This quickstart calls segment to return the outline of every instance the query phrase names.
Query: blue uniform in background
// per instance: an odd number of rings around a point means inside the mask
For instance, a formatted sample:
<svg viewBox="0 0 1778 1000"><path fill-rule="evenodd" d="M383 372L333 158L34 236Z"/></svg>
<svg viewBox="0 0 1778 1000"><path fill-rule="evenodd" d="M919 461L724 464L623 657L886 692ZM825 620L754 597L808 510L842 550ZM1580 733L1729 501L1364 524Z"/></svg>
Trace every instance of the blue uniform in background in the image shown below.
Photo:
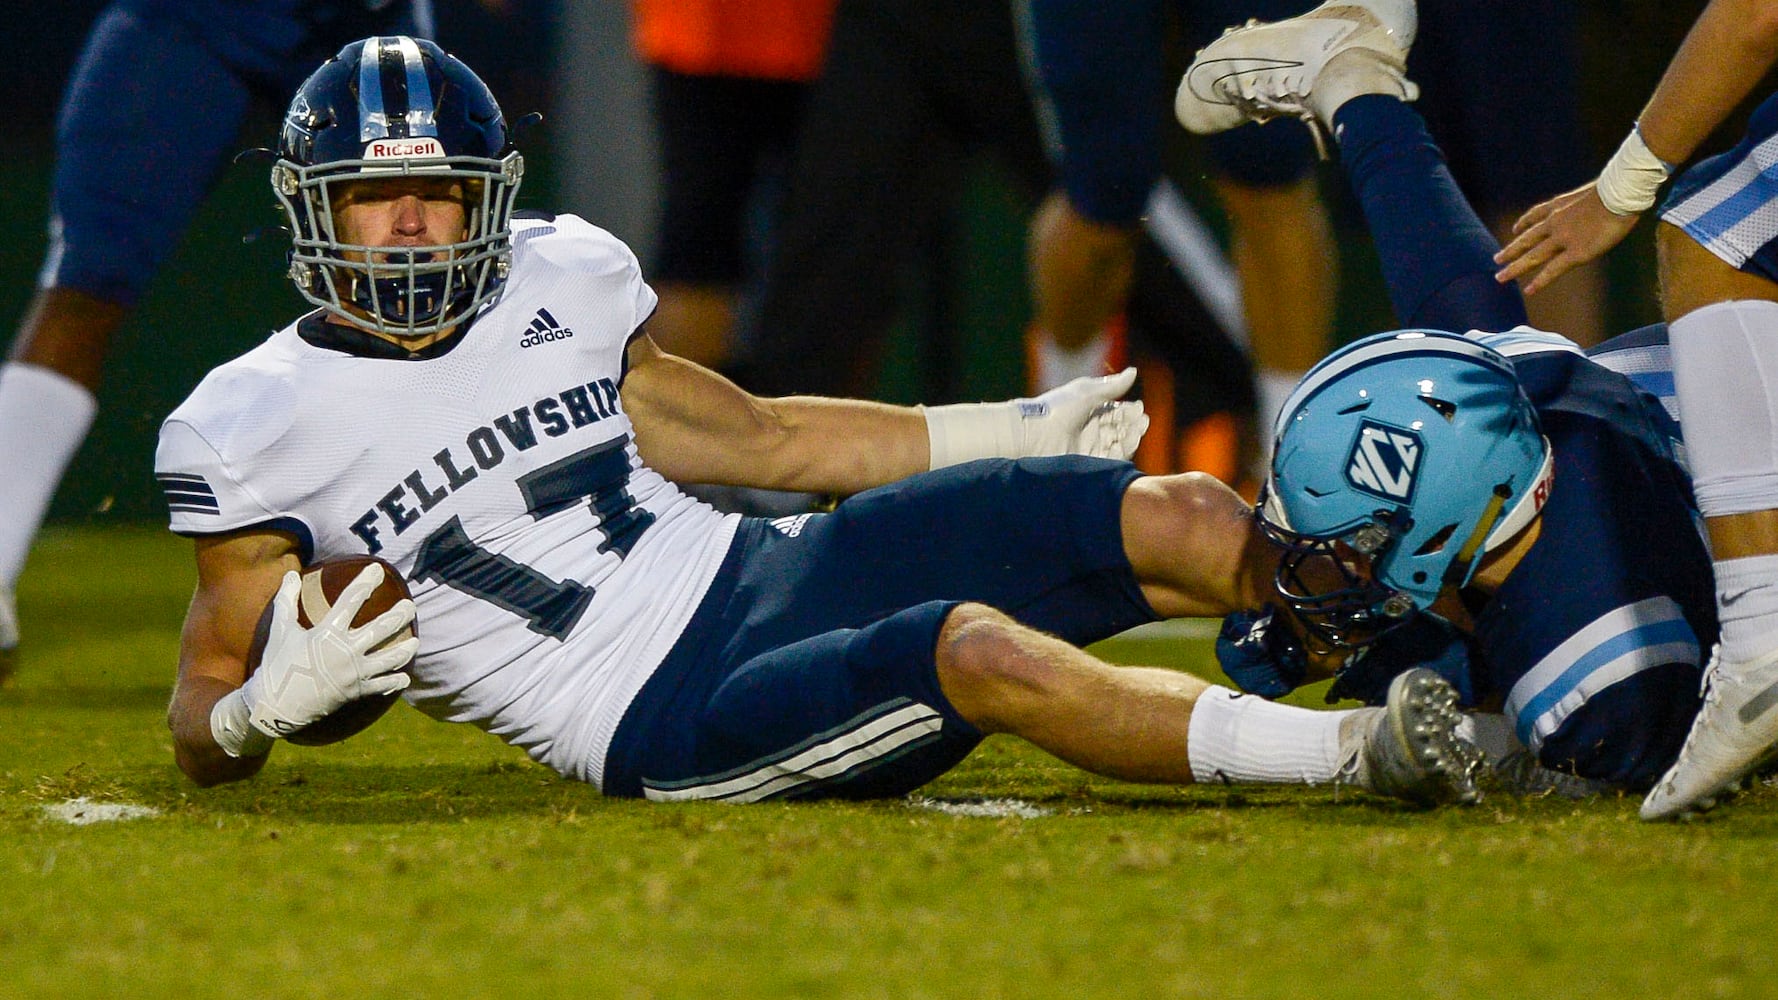
<svg viewBox="0 0 1778 1000"><path fill-rule="evenodd" d="M197 207L242 143L241 130L255 99L281 107L310 71L347 42L376 34L431 34L430 0L117 0L98 17L67 87L58 120L48 249L38 285L70 288L119 305L133 305L176 245Z"/></svg>
<svg viewBox="0 0 1778 1000"><path fill-rule="evenodd" d="M1312 0L1220 0L1186 3L1179 0L1027 0L1023 11L1040 88L1040 113L1070 201L1087 217L1103 223L1126 224L1139 220L1155 181L1161 176L1164 128L1172 127L1171 99L1178 81L1168 62L1169 17L1173 15L1188 52L1208 43L1226 27L1254 17L1270 21L1301 14L1314 6ZM1301 122L1283 121L1264 126L1248 125L1205 139L1209 156L1219 173L1251 187L1282 186L1307 175L1316 163L1313 139Z"/></svg>

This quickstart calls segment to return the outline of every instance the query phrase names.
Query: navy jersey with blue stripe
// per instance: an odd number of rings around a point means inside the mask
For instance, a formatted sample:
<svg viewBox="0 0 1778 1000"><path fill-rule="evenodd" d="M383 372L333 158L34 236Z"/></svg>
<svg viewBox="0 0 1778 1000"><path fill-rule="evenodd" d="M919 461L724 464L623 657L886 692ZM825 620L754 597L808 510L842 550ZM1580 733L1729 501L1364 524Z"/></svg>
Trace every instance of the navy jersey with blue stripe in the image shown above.
<svg viewBox="0 0 1778 1000"><path fill-rule="evenodd" d="M1676 754L1697 708L1700 667L1718 632L1710 562L1677 441L1679 428L1655 397L1636 388L1627 377L1588 360L1570 341L1522 329L1499 335L1472 334L1509 356L1536 409L1555 456L1555 482L1541 514L1541 536L1496 593L1478 610L1475 633L1481 661L1471 666L1479 690L1502 696L1519 738L1547 764L1571 768L1584 775L1639 787L1653 782Z"/></svg>

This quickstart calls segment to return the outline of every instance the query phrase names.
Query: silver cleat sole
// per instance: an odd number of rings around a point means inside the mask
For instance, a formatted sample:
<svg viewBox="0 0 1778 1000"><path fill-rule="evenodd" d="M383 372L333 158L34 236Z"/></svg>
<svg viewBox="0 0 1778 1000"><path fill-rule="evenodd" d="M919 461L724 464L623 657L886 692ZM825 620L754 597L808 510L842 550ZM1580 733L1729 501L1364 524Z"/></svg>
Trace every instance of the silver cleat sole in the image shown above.
<svg viewBox="0 0 1778 1000"><path fill-rule="evenodd" d="M1386 706L1364 748L1372 791L1426 807L1448 804L1474 804L1480 800L1477 776L1485 760L1480 750L1456 734L1461 715L1456 708L1456 693L1450 684L1430 669L1416 668L1400 674L1389 685Z"/></svg>

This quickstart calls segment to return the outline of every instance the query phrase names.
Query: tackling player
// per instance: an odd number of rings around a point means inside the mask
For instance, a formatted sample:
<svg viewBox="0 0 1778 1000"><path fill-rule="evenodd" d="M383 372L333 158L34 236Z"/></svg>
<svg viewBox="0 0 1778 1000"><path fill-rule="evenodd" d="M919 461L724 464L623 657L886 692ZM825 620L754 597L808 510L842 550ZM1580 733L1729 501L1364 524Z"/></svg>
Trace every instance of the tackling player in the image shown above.
<svg viewBox="0 0 1778 1000"><path fill-rule="evenodd" d="M1518 293L1492 280L1494 241L1458 191L1418 115L1405 103L1414 93L1402 74L1415 14L1412 0L1334 0L1297 19L1234 29L1198 54L1177 94L1182 120L1213 128L1282 115L1306 118L1333 135L1378 247L1397 317L1425 330L1369 337L1319 364L1294 390L1276 427L1276 455L1260 512L1265 529L1290 549L1277 579L1277 592L1321 649L1354 650L1334 691L1369 699L1394 672L1416 663L1435 663L1458 684L1468 703L1493 706L1503 715L1478 721L1478 737L1502 763L1528 752L1546 767L1618 787L1647 788L1675 758L1697 708L1702 653L1718 635L1710 569L1688 480L1675 450L1678 428L1658 402L1560 337L1527 329ZM1254 637L1236 620L1222 645L1226 667L1252 690L1277 694L1307 679L1303 654L1272 628ZM1349 571L1330 582L1297 571L1316 555L1332 556Z"/></svg>
<svg viewBox="0 0 1778 1000"><path fill-rule="evenodd" d="M1076 381L1031 400L920 409L815 397L763 399L654 346L644 327L656 301L627 246L576 216L511 214L523 167L493 96L469 68L425 40L383 36L349 44L300 88L286 117L271 181L293 231L292 279L316 309L210 375L165 422L156 459L177 532L194 537L199 585L186 619L170 720L179 766L202 785L252 776L278 737L367 692L399 690L432 717L478 725L561 773L615 794L660 800L893 795L913 789L956 763L989 732L1012 732L1089 771L1136 781L1248 780L1346 782L1423 803L1474 799L1473 750L1455 738L1450 686L1426 670L1396 679L1384 708L1322 713L1246 697L1170 670L1112 667L1076 647L1161 616L1221 614L1254 602L1276 557L1233 492L1205 475L1142 478L1122 459L1147 425L1139 405L1117 403L1133 374ZM296 623L293 569L317 561L367 553L389 561L411 582L413 599L361 629L347 629L363 580L313 629ZM680 492L676 480L853 494L833 512L770 520L724 515ZM264 662L244 678L254 624L277 595ZM368 651L419 614L421 638L392 656Z"/></svg>

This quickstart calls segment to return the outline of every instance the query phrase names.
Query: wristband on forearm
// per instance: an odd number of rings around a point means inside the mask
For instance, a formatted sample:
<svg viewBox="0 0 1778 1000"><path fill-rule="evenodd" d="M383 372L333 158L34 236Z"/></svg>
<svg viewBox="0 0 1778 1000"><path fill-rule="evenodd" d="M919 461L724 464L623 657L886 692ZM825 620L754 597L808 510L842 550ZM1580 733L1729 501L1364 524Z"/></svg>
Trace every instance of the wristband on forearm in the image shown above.
<svg viewBox="0 0 1778 1000"><path fill-rule="evenodd" d="M228 756L235 758L263 756L270 752L274 739L250 723L250 709L240 688L224 696L216 702L210 715L211 736Z"/></svg>
<svg viewBox="0 0 1778 1000"><path fill-rule="evenodd" d="M1654 205L1659 188L1673 172L1673 166L1657 157L1644 143L1638 127L1634 127L1603 169L1596 183L1598 196L1607 209L1620 216L1639 214Z"/></svg>
<svg viewBox="0 0 1778 1000"><path fill-rule="evenodd" d="M938 469L981 458L998 457L1015 457L1022 454L1021 404L1032 404L1031 399L989 403L971 403L921 407L928 426L931 469Z"/></svg>

